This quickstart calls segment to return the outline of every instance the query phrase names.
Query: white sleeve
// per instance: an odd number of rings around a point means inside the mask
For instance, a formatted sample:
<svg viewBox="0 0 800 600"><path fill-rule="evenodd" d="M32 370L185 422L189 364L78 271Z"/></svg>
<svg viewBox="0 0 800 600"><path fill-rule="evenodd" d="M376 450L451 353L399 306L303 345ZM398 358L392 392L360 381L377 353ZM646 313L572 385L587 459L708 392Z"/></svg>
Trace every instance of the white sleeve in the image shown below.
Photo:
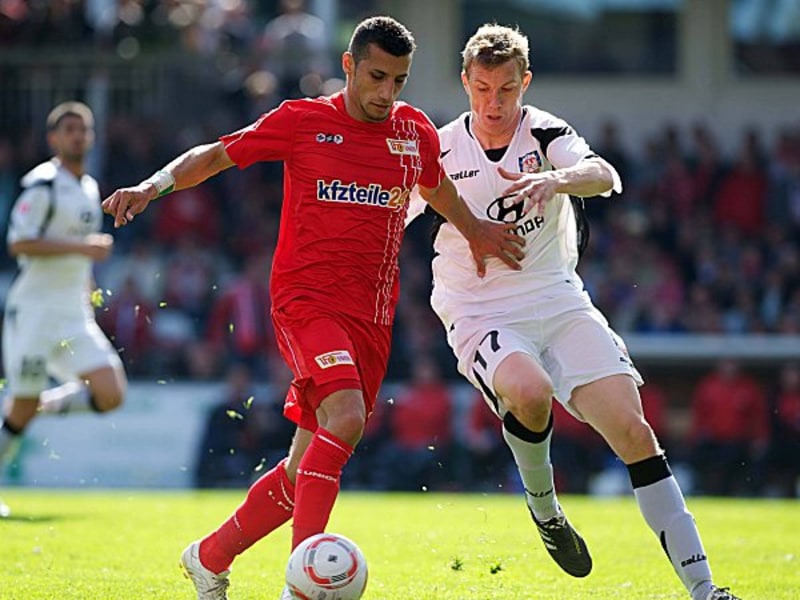
<svg viewBox="0 0 800 600"><path fill-rule="evenodd" d="M10 217L7 236L7 243L11 244L22 240L28 240L40 238L42 234L42 228L45 224L48 213L51 209L51 188L46 185L37 185L23 191L17 200L12 210Z"/></svg>
<svg viewBox="0 0 800 600"><path fill-rule="evenodd" d="M615 168L607 161L593 152L586 140L575 132L570 126L563 128L563 134L553 139L548 146L546 153L548 159L554 168L565 168L573 166L585 159L600 159L603 165L612 177L612 189L600 195L604 197L610 196L612 192L621 193L622 189L621 179Z"/></svg>

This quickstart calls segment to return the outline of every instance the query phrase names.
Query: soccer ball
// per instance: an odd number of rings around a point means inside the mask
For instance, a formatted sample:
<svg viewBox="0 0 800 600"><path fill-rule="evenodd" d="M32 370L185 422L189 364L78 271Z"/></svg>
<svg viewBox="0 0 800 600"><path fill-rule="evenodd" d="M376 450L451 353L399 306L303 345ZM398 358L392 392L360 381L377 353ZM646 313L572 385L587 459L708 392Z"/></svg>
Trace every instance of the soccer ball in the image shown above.
<svg viewBox="0 0 800 600"><path fill-rule="evenodd" d="M368 570L364 555L355 543L342 535L327 533L320 533L306 539L294 549L289 559L286 571L286 583L292 598L299 600L360 600L367 584Z"/></svg>

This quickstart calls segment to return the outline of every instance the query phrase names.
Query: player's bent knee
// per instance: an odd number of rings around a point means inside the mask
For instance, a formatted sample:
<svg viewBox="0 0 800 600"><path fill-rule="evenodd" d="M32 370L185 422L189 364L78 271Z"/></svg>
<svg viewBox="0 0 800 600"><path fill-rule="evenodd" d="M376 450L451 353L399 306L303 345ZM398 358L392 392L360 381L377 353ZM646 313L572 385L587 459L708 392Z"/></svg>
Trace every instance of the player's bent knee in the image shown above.
<svg viewBox="0 0 800 600"><path fill-rule="evenodd" d="M617 451L623 461L628 464L663 453L652 429L644 419L630 422L624 431L624 436L617 443Z"/></svg>
<svg viewBox="0 0 800 600"><path fill-rule="evenodd" d="M501 394L506 404L513 412L518 413L538 412L542 411L547 412L550 410L551 401L554 390L552 384L549 380L532 380L518 381L504 387Z"/></svg>
<svg viewBox="0 0 800 600"><path fill-rule="evenodd" d="M97 394L92 396L92 404L98 412L108 412L118 408L124 403L124 397L122 393L113 393L109 394Z"/></svg>
<svg viewBox="0 0 800 600"><path fill-rule="evenodd" d="M341 439L353 445L359 441L363 434L365 423L363 413L357 410L347 410L329 418L326 425L326 429Z"/></svg>

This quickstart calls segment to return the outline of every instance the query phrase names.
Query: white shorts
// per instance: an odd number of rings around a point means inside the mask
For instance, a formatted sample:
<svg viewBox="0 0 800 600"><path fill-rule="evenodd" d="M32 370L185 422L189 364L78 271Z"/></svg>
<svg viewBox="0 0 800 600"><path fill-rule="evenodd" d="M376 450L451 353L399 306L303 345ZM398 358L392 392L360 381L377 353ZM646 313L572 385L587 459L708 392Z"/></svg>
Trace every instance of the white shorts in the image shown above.
<svg viewBox="0 0 800 600"><path fill-rule="evenodd" d="M7 305L3 326L3 362L9 395L19 397L36 397L44 390L51 387L50 377L65 381L77 379L79 375L107 366L123 368L119 356L88 310L74 312L67 314L56 314L52 307L28 304Z"/></svg>
<svg viewBox="0 0 800 600"><path fill-rule="evenodd" d="M487 403L501 418L507 410L493 388L494 375L499 364L512 353L519 352L530 355L538 362L551 378L556 399L578 419L583 420L570 406L569 402L574 388L612 375L623 374L631 376L638 386L643 384L642 377L633 365L623 341L609 326L604 316L591 303L588 294L577 291L512 310L501 317L496 316L464 318L455 322L448 333L448 341L458 360L458 369L483 395Z"/></svg>

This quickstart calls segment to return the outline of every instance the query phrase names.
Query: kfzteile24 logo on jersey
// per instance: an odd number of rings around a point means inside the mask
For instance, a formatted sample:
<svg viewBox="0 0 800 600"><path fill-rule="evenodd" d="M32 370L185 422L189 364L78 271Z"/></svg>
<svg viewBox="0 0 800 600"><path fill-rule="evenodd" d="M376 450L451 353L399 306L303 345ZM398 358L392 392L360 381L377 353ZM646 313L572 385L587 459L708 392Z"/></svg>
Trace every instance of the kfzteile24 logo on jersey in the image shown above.
<svg viewBox="0 0 800 600"><path fill-rule="evenodd" d="M380 184L372 183L367 186L358 185L354 182L346 184L339 180L327 181L320 179L317 183L317 200L328 202L346 203L377 206L395 210L402 208L408 200L410 190L396 186L386 190Z"/></svg>

